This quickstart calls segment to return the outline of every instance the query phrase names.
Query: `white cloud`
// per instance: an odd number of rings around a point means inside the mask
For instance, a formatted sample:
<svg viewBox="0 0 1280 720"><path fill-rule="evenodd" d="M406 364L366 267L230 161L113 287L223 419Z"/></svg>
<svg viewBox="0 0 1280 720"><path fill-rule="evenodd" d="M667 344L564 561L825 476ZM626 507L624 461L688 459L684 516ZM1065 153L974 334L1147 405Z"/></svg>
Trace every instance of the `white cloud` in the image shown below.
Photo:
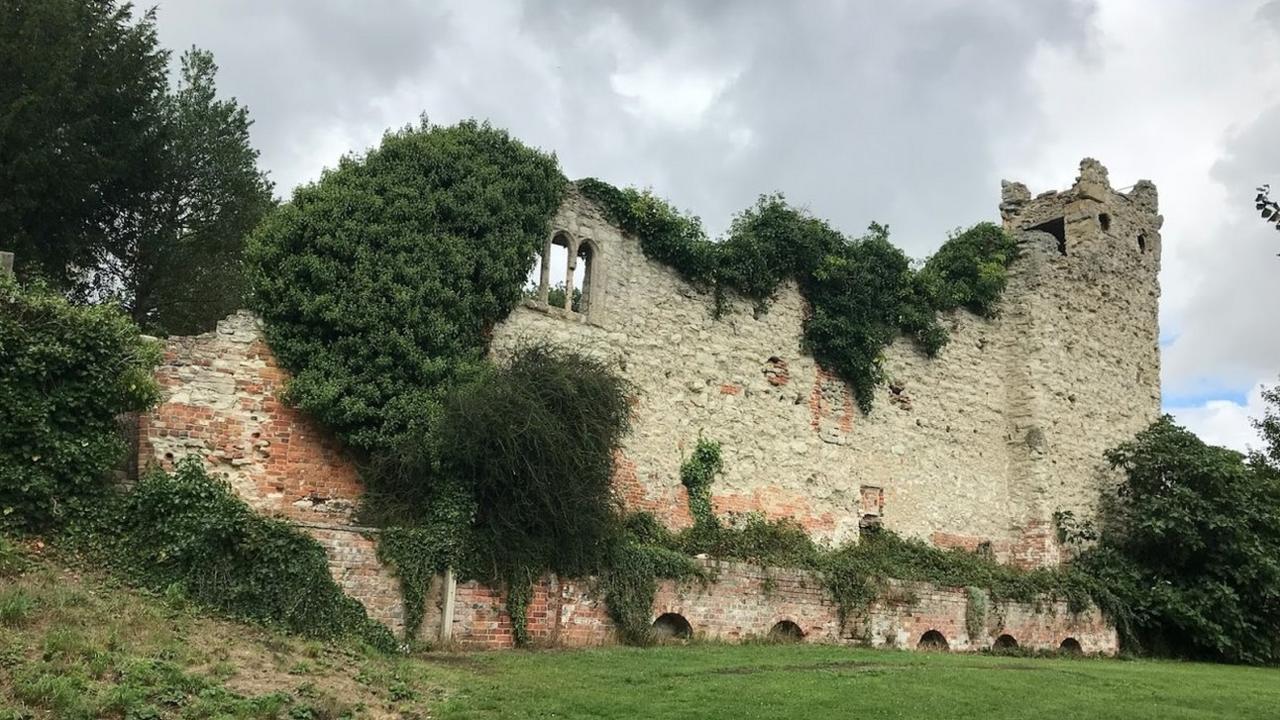
<svg viewBox="0 0 1280 720"><path fill-rule="evenodd" d="M1198 407L1169 408L1170 412L1178 422L1194 432L1207 443L1235 449L1244 452L1260 445L1260 437L1250 421L1262 417L1265 408L1262 396L1263 383L1258 383L1248 394L1244 404L1228 400L1211 400Z"/></svg>
<svg viewBox="0 0 1280 720"><path fill-rule="evenodd" d="M732 80L732 75L689 71L676 64L665 62L648 62L633 70L616 72L609 78L614 91L626 99L627 110L645 119L663 122L679 128L692 128L702 121L714 102Z"/></svg>

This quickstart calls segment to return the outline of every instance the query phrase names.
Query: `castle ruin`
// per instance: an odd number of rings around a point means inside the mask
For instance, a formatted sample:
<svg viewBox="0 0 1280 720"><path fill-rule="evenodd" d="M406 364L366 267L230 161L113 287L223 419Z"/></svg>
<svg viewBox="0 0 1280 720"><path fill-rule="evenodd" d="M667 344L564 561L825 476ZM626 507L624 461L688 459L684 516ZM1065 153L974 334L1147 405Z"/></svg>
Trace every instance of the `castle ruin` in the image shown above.
<svg viewBox="0 0 1280 720"><path fill-rule="evenodd" d="M784 284L765 311L736 299L723 317L713 316L714 299L642 253L639 241L608 222L598 207L572 189L551 223L535 294L494 330L492 351L499 356L525 340L549 340L605 359L637 388L632 429L616 459L616 485L629 509L649 511L675 529L692 523L678 468L701 436L722 443L725 472L711 487L717 514L752 512L795 519L817 539L839 543L881 526L944 547L987 548L1000 559L1025 567L1055 565L1062 557L1052 518L1060 510L1091 518L1102 486L1114 478L1102 455L1160 416L1157 310L1161 222L1154 185L1143 180L1124 193L1111 188L1105 167L1086 158L1071 189L1034 196L1020 183L1004 183L1000 206L1003 225L1018 238L1020 250L997 316L988 320L960 310L945 316L952 340L932 359L902 340L885 350L886 382L870 414L861 414L846 383L817 365L800 345L806 305L795 283ZM165 401L140 422L140 464L166 463L197 453L256 509L293 520L326 545L336 579L379 620L402 626L403 612L395 578L377 562L371 529L352 526L352 513L362 491L356 469L328 433L277 399L287 374L276 365L254 316L242 311L206 335L170 339L159 375ZM727 638L766 633L774 623L794 623L810 638L848 639L818 584L797 574L730 563L709 589L663 583L654 614L678 613L700 631ZM1062 608L1009 607L989 637L968 637L961 589L931 588L906 609L889 598L877 603L858 633L871 643L914 647L928 631L940 632L956 648L986 647L999 631L1033 647L1056 647L1069 638L1090 651L1115 651L1115 636L1095 610L1076 617ZM425 626L443 637L482 647L510 644L510 626L497 591L441 577ZM584 582L551 577L538 584L528 618L533 637L573 644L606 642L609 621ZM564 305L550 305L554 251L566 256Z"/></svg>

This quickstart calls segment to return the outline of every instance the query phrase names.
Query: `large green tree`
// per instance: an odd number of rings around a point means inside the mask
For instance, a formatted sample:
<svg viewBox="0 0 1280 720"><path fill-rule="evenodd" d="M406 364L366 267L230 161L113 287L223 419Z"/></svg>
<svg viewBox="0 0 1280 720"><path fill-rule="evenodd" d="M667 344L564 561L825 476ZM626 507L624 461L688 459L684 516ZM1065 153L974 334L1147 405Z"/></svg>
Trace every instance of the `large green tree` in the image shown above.
<svg viewBox="0 0 1280 720"><path fill-rule="evenodd" d="M265 321L271 348L293 375L288 390L289 400L336 431L350 446L363 451L388 450L408 436L432 432L448 390L487 371L488 332L520 301L523 284L563 194L564 182L555 158L523 145L501 130L470 121L446 128L425 122L386 135L379 146L360 157L345 157L318 181L295 190L292 200L267 217L250 238L247 254L256 308Z"/></svg>
<svg viewBox="0 0 1280 720"><path fill-rule="evenodd" d="M1273 407L1261 424L1270 448L1246 457L1235 451L1208 445L1166 416L1136 437L1108 453L1108 460L1126 476L1111 496L1097 545L1084 553L1078 562L1118 598L1116 617L1130 642L1153 652L1240 662L1275 662L1280 660L1280 471L1266 460L1278 456L1274 423L1280 397L1273 392L1267 397Z"/></svg>
<svg viewBox="0 0 1280 720"><path fill-rule="evenodd" d="M82 300L95 294L95 269L107 259L119 237L134 233L160 181L165 138L162 132L167 54L158 45L152 11L134 20L131 7L104 0L0 0L0 191L0 242L16 251L18 275L42 275L60 289Z"/></svg>
<svg viewBox="0 0 1280 720"><path fill-rule="evenodd" d="M217 69L209 53L193 49L183 56L179 83L170 91L166 71L170 54L158 45L153 11L134 16L132 6L109 0L0 0L0 149L0 243L16 251L19 276L41 276L76 301L118 300L142 327L157 332L194 332L205 328L239 305L242 292L240 254L242 239L272 205L271 185L256 166L257 154L249 144L247 111L234 100L218 100L214 79Z"/></svg>
<svg viewBox="0 0 1280 720"><path fill-rule="evenodd" d="M271 184L257 167L258 154L249 143L250 120L247 109L233 100L219 100L214 82L217 68L210 53L193 48L183 55L180 81L175 91L163 99L163 115L167 140L162 181L148 210L147 223L119 249L121 262L107 265L104 269L120 271L112 285L121 289L123 301L141 327L182 334L206 330L213 322L242 306L245 285L241 261L244 239L274 205Z"/></svg>

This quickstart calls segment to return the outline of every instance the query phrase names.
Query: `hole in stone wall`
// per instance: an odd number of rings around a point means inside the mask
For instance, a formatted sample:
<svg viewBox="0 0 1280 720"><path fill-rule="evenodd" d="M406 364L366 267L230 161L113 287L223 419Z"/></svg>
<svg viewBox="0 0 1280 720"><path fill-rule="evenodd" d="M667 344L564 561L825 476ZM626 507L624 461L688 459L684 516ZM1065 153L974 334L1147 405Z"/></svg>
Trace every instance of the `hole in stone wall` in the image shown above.
<svg viewBox="0 0 1280 720"><path fill-rule="evenodd" d="M1059 217L1029 228L1028 230L1044 232L1049 234L1056 239L1059 253L1065 256L1067 253L1064 218Z"/></svg>
<svg viewBox="0 0 1280 720"><path fill-rule="evenodd" d="M1139 249L1141 253L1146 253L1146 239L1145 234L1140 233L1137 237L1137 244Z"/></svg>
<svg viewBox="0 0 1280 720"><path fill-rule="evenodd" d="M880 516L865 513L859 521L859 527L860 533L867 535L871 535L879 532L882 527L882 520Z"/></svg>
<svg viewBox="0 0 1280 720"><path fill-rule="evenodd" d="M937 651L945 651L949 650L949 645L944 635L940 632L936 630L930 630L923 634L918 643L917 648L922 650Z"/></svg>
<svg viewBox="0 0 1280 720"><path fill-rule="evenodd" d="M1006 650L1018 648L1018 643L1013 636L1006 634L1001 634L994 642L992 648L996 650Z"/></svg>
<svg viewBox="0 0 1280 720"><path fill-rule="evenodd" d="M1111 220L1109 214L1105 213L1101 213L1098 217L1099 222L1101 230L1105 232L1109 231L1111 224Z"/></svg>
<svg viewBox="0 0 1280 720"><path fill-rule="evenodd" d="M1082 654L1083 650L1081 644L1077 639L1070 637L1063 639L1059 649L1063 654Z"/></svg>
<svg viewBox="0 0 1280 720"><path fill-rule="evenodd" d="M786 385L789 381L789 373L788 364L782 358L775 356L771 356L764 365L763 370L766 379L771 385L776 387Z"/></svg>
<svg viewBox="0 0 1280 720"><path fill-rule="evenodd" d="M681 615L677 613L664 613L655 620L652 627L654 638L658 640L687 639L692 636L692 629L690 623Z"/></svg>
<svg viewBox="0 0 1280 720"><path fill-rule="evenodd" d="M781 642L798 642L803 639L804 633L800 626L794 622L787 620L782 620L775 624L769 632L769 638L774 641Z"/></svg>

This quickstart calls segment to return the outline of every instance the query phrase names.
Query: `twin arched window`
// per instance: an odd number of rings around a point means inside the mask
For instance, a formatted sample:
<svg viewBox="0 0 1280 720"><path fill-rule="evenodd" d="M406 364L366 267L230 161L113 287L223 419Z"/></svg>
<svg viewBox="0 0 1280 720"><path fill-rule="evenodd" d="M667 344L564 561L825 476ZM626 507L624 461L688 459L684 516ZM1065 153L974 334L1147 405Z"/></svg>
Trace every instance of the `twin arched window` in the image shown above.
<svg viewBox="0 0 1280 720"><path fill-rule="evenodd" d="M536 280L536 299L540 303L585 315L590 311L597 249L591 240L577 238L565 230L557 230L548 239L535 264L530 285Z"/></svg>

